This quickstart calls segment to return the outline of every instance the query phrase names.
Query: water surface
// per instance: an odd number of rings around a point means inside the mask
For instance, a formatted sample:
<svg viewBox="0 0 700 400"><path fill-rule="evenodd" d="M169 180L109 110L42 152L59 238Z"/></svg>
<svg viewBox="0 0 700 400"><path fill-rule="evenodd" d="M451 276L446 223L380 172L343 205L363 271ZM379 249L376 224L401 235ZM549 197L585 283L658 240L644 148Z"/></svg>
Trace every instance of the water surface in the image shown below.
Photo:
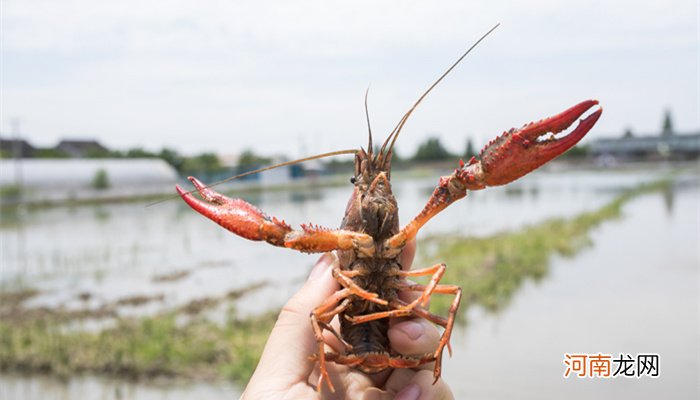
<svg viewBox="0 0 700 400"><path fill-rule="evenodd" d="M456 330L453 337L454 358L445 361L444 375L458 398L698 398L698 318L698 214L699 194L696 175L669 192L646 195L625 205L623 219L605 223L590 234L595 243L572 259L554 258L548 277L537 283L527 281L502 312L493 315L475 307L467 311L469 324ZM4 217L0 229L0 283L5 290L22 286L37 288L41 293L26 305L40 305L96 308L132 295L162 295L164 299L139 307L120 308L121 315L143 315L163 311L202 297L216 296L263 281L270 284L240 299L236 306L242 313L255 313L280 307L301 284L316 257L237 238L199 215L177 200L146 208L140 203L37 210ZM569 217L601 207L625 189L660 177L667 172L662 169L630 172L584 171L533 174L512 185L472 193L431 221L419 235L450 234L484 236L533 224L552 217ZM222 383L143 384L91 377L71 378L67 383L46 377L7 375L0 377L2 399L78 398L121 399L162 399L235 397L241 389ZM337 228L351 190L350 185L302 191L269 192L246 197L270 214L286 219L293 226L308 222ZM617 354L659 352L661 377L657 379L563 379L563 354L576 352ZM421 210L437 179L395 179L394 190L400 205L400 219L405 222ZM182 278L165 282L155 278L182 270Z"/></svg>

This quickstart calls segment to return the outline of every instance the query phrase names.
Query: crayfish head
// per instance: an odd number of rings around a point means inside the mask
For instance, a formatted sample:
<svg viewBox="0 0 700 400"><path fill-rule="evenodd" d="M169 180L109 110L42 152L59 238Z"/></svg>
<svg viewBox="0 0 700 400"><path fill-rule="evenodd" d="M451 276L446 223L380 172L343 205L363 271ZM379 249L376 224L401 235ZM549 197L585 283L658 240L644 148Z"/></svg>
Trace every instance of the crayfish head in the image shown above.
<svg viewBox="0 0 700 400"><path fill-rule="evenodd" d="M382 239L390 236L394 234L398 231L398 208L397 203L392 192L390 183L387 174L383 171L376 174L374 178L364 191L360 191L361 205L360 213L366 232L377 239Z"/></svg>
<svg viewBox="0 0 700 400"><path fill-rule="evenodd" d="M378 156L371 151L368 152L361 148L360 150L355 153L354 171L354 175L351 179L351 183L356 185L361 184L369 185L373 183L382 172L387 183L390 179L391 159L391 152L381 153Z"/></svg>
<svg viewBox="0 0 700 400"><path fill-rule="evenodd" d="M346 214L353 217L349 219L355 220L352 225L357 227L376 238L384 238L394 234L398 231L398 207L391 188L389 171L385 168L389 165L384 157L384 162L378 163L376 158L362 150L356 152L355 167L355 176L350 180L354 184L355 189Z"/></svg>

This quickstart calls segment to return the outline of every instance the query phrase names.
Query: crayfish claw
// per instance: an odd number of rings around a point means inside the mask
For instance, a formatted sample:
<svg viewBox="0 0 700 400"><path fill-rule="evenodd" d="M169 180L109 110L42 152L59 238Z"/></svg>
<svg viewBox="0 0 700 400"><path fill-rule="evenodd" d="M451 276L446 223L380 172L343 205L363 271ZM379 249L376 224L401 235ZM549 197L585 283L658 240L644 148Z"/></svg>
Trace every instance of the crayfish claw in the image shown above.
<svg viewBox="0 0 700 400"><path fill-rule="evenodd" d="M495 186L507 184L523 176L536 169L567 151L583 138L590 130L600 117L602 113L601 107L585 118L581 119L577 127L565 136L558 139L555 135L569 128L585 113L598 104L598 100L586 100L556 115L525 125L519 129L511 129L490 142L480 153L480 171L470 174L487 186ZM471 164L462 170L475 169Z"/></svg>

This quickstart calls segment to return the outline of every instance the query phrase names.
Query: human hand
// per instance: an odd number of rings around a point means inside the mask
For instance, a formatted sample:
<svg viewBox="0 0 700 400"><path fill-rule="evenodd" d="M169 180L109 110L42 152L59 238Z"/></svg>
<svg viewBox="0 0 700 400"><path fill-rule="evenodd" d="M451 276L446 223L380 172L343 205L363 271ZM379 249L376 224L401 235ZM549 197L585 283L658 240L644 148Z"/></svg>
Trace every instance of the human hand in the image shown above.
<svg viewBox="0 0 700 400"><path fill-rule="evenodd" d="M320 258L303 287L284 306L270 335L258 365L241 399L318 399L322 398L337 399L396 399L405 400L428 399L453 399L453 395L444 380L440 379L433 385L433 363L423 365L415 369L390 369L377 374L368 375L349 367L327 362L327 368L336 391L331 393L324 383L322 394L316 391L319 373L315 363L308 358L319 350L314 336L309 317L311 311L340 288L331 274L332 268L338 261L334 253L327 253ZM441 335L436 327L425 319L394 320L388 332L391 347L401 354L409 356L421 355L435 351ZM401 256L401 263L406 269L410 268L415 252L415 242L411 242L405 248Z"/></svg>

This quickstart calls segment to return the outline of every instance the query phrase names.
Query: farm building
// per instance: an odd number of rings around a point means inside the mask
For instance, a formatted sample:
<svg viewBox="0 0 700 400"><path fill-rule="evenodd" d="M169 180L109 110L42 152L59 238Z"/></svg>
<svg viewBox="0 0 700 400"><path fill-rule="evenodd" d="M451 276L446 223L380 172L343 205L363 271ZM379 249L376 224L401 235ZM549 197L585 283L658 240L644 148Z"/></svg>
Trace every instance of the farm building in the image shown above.
<svg viewBox="0 0 700 400"><path fill-rule="evenodd" d="M641 136L626 137L611 139L599 139L592 142L590 146L590 152L593 157L613 157L621 159L652 159L661 158L684 159L697 159L700 155L700 133L675 135Z"/></svg>

